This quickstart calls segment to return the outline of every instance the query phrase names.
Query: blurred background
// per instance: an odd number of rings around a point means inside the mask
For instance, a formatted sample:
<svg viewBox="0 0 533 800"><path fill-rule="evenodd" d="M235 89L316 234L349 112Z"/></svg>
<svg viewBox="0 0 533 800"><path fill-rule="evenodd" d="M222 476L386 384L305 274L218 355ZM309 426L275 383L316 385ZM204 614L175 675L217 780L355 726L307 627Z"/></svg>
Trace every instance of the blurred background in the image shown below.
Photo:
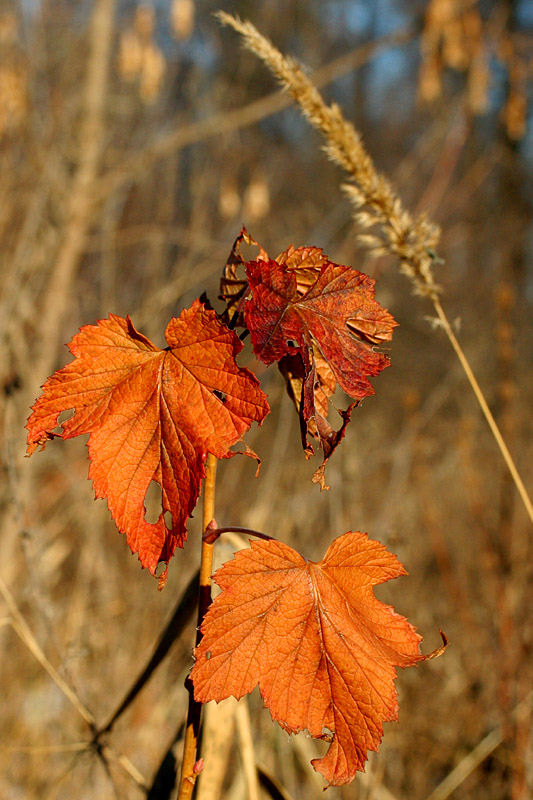
<svg viewBox="0 0 533 800"><path fill-rule="evenodd" d="M57 442L25 461L25 420L46 376L69 360L65 345L82 325L113 313L126 316L160 347L166 322L205 290L217 309L218 279L242 223L273 257L290 245L319 245L334 262L351 265L377 278L377 298L400 322L391 349L392 366L373 382L378 392L357 408L342 444L327 468L329 494L310 482L316 464L302 458L297 417L275 369L264 370L246 349L239 360L259 372L273 410L262 427L247 439L264 461L258 480L249 459L232 459L218 467L217 522L262 528L313 558L320 558L333 538L349 529L366 531L398 555L410 574L376 591L418 627L426 652L440 645L439 627L453 643L442 658L399 674L400 724L387 724L379 755L350 786L328 792L330 798L525 800L533 796L532 684L533 672L532 528L448 340L432 323L432 306L414 295L394 260L366 258L339 185L345 177L322 155L320 138L280 94L266 70L212 14L221 8L248 18L282 50L305 63L328 100L336 100L361 132L378 169L388 175L410 209L427 213L444 228L435 278L443 288L443 301L530 492L532 487L533 117L533 3L529 0L273 0L258 2L79 0L2 0L0 7L0 330L1 521L0 550L0 794L1 798L170 798L187 700L183 683L191 663L194 622L191 616L164 661L107 735L105 753L87 746L92 736L82 707L102 726L141 672L199 561L200 512L189 524L189 544L171 561L169 582L162 593L117 532L104 502L93 502L84 440ZM210 713L210 763L217 766L200 787L200 797L321 797L322 780L307 763L326 746L281 732L254 692L249 703L256 762L289 794L250 787L243 776L248 719L230 707ZM231 543L218 548L222 561L231 556ZM63 679L73 692L72 703L58 685Z"/></svg>

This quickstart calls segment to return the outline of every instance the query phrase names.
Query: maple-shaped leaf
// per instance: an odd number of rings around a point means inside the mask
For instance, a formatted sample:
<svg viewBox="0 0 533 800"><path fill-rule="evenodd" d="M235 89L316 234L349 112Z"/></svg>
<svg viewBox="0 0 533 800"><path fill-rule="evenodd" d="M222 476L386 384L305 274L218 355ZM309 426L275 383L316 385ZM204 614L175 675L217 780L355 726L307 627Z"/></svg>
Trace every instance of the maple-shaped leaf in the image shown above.
<svg viewBox="0 0 533 800"><path fill-rule="evenodd" d="M243 347L238 337L217 319L216 314L197 302L169 322L165 334L169 347L162 351L135 329L131 320L112 315L94 325L84 326L68 346L75 359L48 379L28 421L28 456L58 435L65 439L89 432L90 477L93 481L96 497L107 498L111 513L120 531L125 533L132 552L138 553L142 565L154 573L159 562L168 562L177 546L182 547L186 538L186 522L197 503L207 452L224 459L236 454L227 449L240 440L253 421L261 423L270 408L254 374L236 364L235 357ZM156 523L146 522L144 501L151 481L158 483L162 492L162 511ZM54 433L60 413L75 408L73 416L64 423L60 434ZM173 526L167 526L164 513L170 512Z"/></svg>
<svg viewBox="0 0 533 800"><path fill-rule="evenodd" d="M399 561L381 544L358 532L348 532L333 541L321 562L310 562L280 541L254 541L213 575L221 590L208 611L201 628L203 637L195 652L195 662L191 674L196 700L203 703L232 696L238 698L258 687L273 718L291 734L307 729L311 736L331 742L326 755L311 762L332 786L347 783L364 767L368 750L377 750L383 731L383 722L397 720L398 706L394 683L396 666L407 667L427 658L419 653L421 638L409 622L374 596L373 586L407 573Z"/></svg>
<svg viewBox="0 0 533 800"><path fill-rule="evenodd" d="M353 408L362 398L375 392L367 377L376 375L390 363L386 355L376 350L376 346L391 339L396 323L391 315L374 300L374 280L350 267L334 264L317 248L290 249L274 260L259 260L246 263L245 267L249 288L244 308L244 317L256 356L268 365L277 361L286 379L300 415L302 441L307 457L314 453L308 434L318 437L325 459L313 478L325 489L324 470L325 464L344 435ZM356 402L340 413L344 422L336 432L327 419L329 400L337 385Z"/></svg>

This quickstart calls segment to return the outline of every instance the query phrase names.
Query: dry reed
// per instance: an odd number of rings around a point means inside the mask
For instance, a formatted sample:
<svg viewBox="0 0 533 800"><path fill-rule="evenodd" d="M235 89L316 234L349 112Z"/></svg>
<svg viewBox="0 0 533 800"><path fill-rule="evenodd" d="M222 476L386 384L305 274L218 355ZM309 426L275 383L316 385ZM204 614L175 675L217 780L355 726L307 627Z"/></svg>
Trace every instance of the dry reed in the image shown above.
<svg viewBox="0 0 533 800"><path fill-rule="evenodd" d="M359 235L359 240L373 256L391 255L399 258L402 272L410 279L416 294L428 297L432 302L440 324L448 337L466 375L509 470L530 519L533 524L533 506L511 455L487 403L483 393L439 300L439 288L434 279L432 266L440 261L435 251L440 235L439 228L423 214L415 218L404 208L401 200L394 192L388 180L378 173L354 126L346 120L337 104L327 105L315 87L295 60L284 56L248 21L243 21L224 12L217 12L218 19L240 33L247 48L261 59L298 104L307 120L324 135L326 142L324 149L330 159L348 172L351 182L342 186L354 208L354 217L363 229L379 228L381 236L365 233Z"/></svg>

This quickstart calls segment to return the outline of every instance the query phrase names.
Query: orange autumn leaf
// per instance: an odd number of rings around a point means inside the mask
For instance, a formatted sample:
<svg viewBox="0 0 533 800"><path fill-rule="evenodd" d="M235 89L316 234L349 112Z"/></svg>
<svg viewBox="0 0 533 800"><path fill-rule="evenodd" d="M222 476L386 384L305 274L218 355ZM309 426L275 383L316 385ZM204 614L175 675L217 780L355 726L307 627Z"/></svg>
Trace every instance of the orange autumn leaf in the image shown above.
<svg viewBox="0 0 533 800"><path fill-rule="evenodd" d="M320 563L308 561L291 548L276 540L251 542L251 548L240 551L213 576L222 591L215 599L202 624L203 637L195 652L195 664L191 673L196 700L203 703L233 696L238 699L258 686L272 717L291 734L307 729L311 736L330 742L326 755L311 762L332 786L350 782L364 766L368 750L377 750L383 733L383 722L398 720L398 703L394 683L396 666L408 667L428 657L419 654L420 636L406 619L375 598L372 587L406 573L399 560L382 545L359 532L347 532L332 543Z"/></svg>
<svg viewBox="0 0 533 800"><path fill-rule="evenodd" d="M112 315L94 325L84 326L68 346L75 359L48 379L28 421L28 456L56 436L66 439L89 433L90 476L97 498L107 498L111 513L120 531L125 533L132 552L138 553L142 565L154 573L159 562L168 562L177 546L182 548L186 538L186 522L197 502L208 451L218 458L228 458L235 454L227 449L243 437L253 421L261 423L270 408L254 374L236 364L235 357L243 347L238 337L218 320L214 312L196 302L169 322L165 334L169 347L162 351L135 329L131 320ZM152 480L162 488L162 508L157 522L152 524L145 519L145 496ZM75 408L74 415L63 424L61 433L56 433L59 413ZM171 527L165 519L165 511L172 515Z"/></svg>

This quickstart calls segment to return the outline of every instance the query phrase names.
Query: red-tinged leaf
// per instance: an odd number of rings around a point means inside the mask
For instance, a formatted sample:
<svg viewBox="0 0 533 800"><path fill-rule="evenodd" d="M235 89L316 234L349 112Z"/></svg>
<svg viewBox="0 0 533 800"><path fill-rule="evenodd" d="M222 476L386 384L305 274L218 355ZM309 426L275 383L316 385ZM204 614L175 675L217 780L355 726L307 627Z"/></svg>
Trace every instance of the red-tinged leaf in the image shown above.
<svg viewBox="0 0 533 800"><path fill-rule="evenodd" d="M315 474L315 479L325 488L323 473L325 464L342 438L353 406L366 396L375 392L367 376L375 376L390 363L386 355L375 350L376 345L391 339L395 322L390 314L374 300L374 280L352 268L334 264L316 247L285 251L277 260L259 260L246 263L249 285L244 314L255 354L267 365L277 361L289 384L300 415L303 444L307 457L314 452L308 434L318 437L324 456L323 464ZM328 402L337 384L357 402L341 413L344 425L336 432L327 420Z"/></svg>
<svg viewBox="0 0 533 800"><path fill-rule="evenodd" d="M314 247L303 247L295 248L292 244L288 249L276 257L275 261L279 264L285 266L286 269L293 272L296 278L296 284L298 295L302 297L315 282L320 272L321 268L329 263L329 259L320 248Z"/></svg>
<svg viewBox="0 0 533 800"><path fill-rule="evenodd" d="M335 539L320 562L309 562L291 548L275 540L252 542L251 548L238 552L213 577L222 590L211 606L201 627L203 637L195 652L196 661L191 673L197 702L219 701L231 695L238 698L258 687L273 718L291 734L307 729L312 736L331 742L326 755L311 762L332 786L347 783L364 767L368 750L377 750L383 733L383 722L397 720L398 706L394 683L396 666L407 667L427 658L419 653L420 636L406 619L375 598L372 587L406 573L400 562L382 545L357 532L349 532Z"/></svg>
<svg viewBox="0 0 533 800"><path fill-rule="evenodd" d="M186 538L186 522L197 503L207 452L224 459L235 455L227 449L240 440L253 421L261 423L269 410L266 398L253 374L235 364L235 357L242 348L240 340L220 322L213 311L207 311L197 300L193 306L171 320L165 332L168 348L160 350L135 329L131 321L114 315L93 325L84 326L68 346L75 359L48 379L28 421L28 456L58 434L64 439L89 433L90 477L93 481L96 497L107 498L111 513L120 531L125 533L132 552L138 553L142 565L154 573L159 562L168 562L177 546L182 547ZM145 521L144 500L151 481L157 482L162 490L162 511L155 525ZM64 423L61 435L54 432L60 412L75 409L74 415ZM163 512L171 512L172 528L167 527Z"/></svg>
<svg viewBox="0 0 533 800"><path fill-rule="evenodd" d="M323 461L312 478L323 488L327 488L324 474L326 463L344 436L354 406L374 391L368 377L377 375L389 362L387 356L376 351L376 347L391 339L395 322L391 315L374 300L374 280L351 268L333 264L319 247L291 247L272 260L243 227L234 245L221 278L221 298L226 301L226 319L233 328L248 327L256 355L268 364L277 361L299 415L303 447L307 458L315 452L309 437L317 438L323 451ZM356 401L344 410L338 410L342 420L341 428L335 430L328 420L329 402L338 385ZM259 251L255 261L246 261L241 251L243 244L255 246Z"/></svg>

